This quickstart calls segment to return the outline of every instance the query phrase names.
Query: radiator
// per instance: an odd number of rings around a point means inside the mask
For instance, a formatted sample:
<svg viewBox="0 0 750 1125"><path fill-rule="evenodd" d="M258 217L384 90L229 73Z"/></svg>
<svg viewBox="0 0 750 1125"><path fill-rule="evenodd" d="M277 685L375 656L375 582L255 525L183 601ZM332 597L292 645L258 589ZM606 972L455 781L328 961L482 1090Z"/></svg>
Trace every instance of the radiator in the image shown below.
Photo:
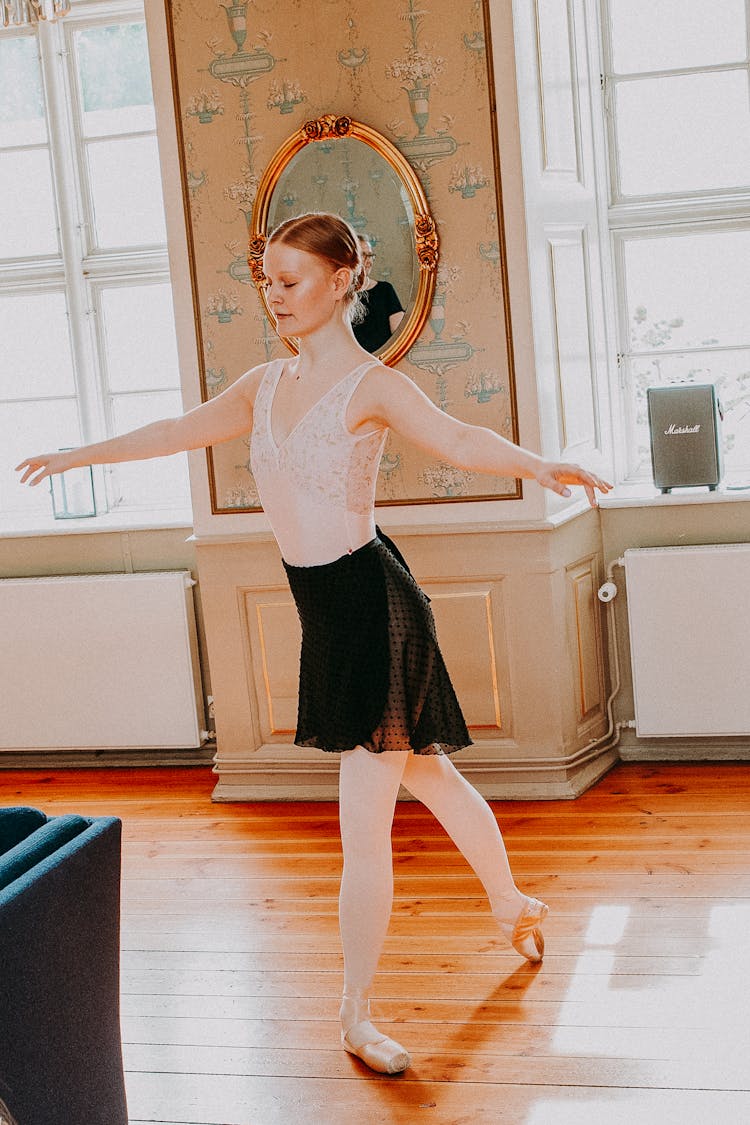
<svg viewBox="0 0 750 1125"><path fill-rule="evenodd" d="M634 549L624 552L635 707L636 733L642 737L729 736L750 734L750 691L748 685L750 633L750 544Z"/></svg>
<svg viewBox="0 0 750 1125"><path fill-rule="evenodd" d="M191 578L188 571L0 580L0 750L71 748L84 749L196 748L205 738Z"/></svg>

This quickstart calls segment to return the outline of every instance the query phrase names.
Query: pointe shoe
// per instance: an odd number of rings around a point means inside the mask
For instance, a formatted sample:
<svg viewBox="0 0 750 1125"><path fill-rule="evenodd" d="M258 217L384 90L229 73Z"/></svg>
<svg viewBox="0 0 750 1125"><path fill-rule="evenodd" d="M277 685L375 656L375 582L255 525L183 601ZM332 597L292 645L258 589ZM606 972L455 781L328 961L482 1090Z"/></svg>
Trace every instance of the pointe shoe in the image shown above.
<svg viewBox="0 0 750 1125"><path fill-rule="evenodd" d="M358 1057L376 1072L387 1074L399 1073L411 1066L411 1060L407 1051L396 1041L380 1033L370 1021L369 1001L345 995L343 1000L354 1000L360 1010L364 1009L365 1019L356 1022L341 1032L341 1043L346 1051Z"/></svg>
<svg viewBox="0 0 750 1125"><path fill-rule="evenodd" d="M520 955L529 961L535 963L541 962L544 955L544 939L541 928L541 924L549 911L549 907L541 901L525 896L525 902L515 922L499 922L500 928L508 940Z"/></svg>

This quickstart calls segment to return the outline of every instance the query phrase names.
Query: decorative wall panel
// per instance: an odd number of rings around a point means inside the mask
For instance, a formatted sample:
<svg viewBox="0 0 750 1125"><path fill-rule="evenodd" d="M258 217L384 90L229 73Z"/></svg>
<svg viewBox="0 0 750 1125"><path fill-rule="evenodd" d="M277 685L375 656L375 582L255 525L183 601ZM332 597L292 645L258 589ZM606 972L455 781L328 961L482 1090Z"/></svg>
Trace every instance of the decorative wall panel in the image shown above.
<svg viewBox="0 0 750 1125"><path fill-rule="evenodd" d="M571 649L577 656L576 680L579 728L587 725L600 717L603 706L603 655L600 622L600 604L597 598L598 581L595 569L597 560L587 559L568 569L567 574L569 585L569 615L572 637Z"/></svg>
<svg viewBox="0 0 750 1125"><path fill-rule="evenodd" d="M574 458L578 449L598 444L597 436L593 348L590 336L591 312L585 253L585 232L579 229L571 233L548 235L555 329L554 354L560 401L560 445L564 456Z"/></svg>
<svg viewBox="0 0 750 1125"><path fill-rule="evenodd" d="M515 393L489 33L488 0L428 0L382 0L377 4L330 0L324 5L293 0L278 5L262 0L230 5L194 0L166 0L204 400L220 392L251 366L288 353L269 325L253 287L246 259L248 227L260 175L282 142L306 120L331 112L346 114L377 129L400 149L418 173L439 228L441 260L432 314L422 334L399 365L441 408L464 420L489 426L511 439L516 436ZM393 434L382 462L378 501L402 503L519 496L518 481L476 475L431 460ZM214 512L248 511L259 507L258 495L249 468L248 440L221 444L208 455ZM370 188L353 169L346 186L346 214L356 227L367 230ZM307 201L301 185L283 205L292 214L317 206L316 196ZM378 257L373 275L387 277L389 262Z"/></svg>
<svg viewBox="0 0 750 1125"><path fill-rule="evenodd" d="M579 178L579 153L574 51L571 23L572 14L567 0L536 0L536 17L539 83L544 171L548 173L566 173Z"/></svg>
<svg viewBox="0 0 750 1125"><path fill-rule="evenodd" d="M499 583L491 587L454 583L428 587L442 651L468 724L473 732L508 733L503 726L504 701L507 696L507 655ZM298 673L301 633L294 603L283 591L245 590L243 594L244 611L242 624L246 651L249 655L248 675L253 683L260 710L260 725L264 740L288 742L296 727Z"/></svg>
<svg viewBox="0 0 750 1125"><path fill-rule="evenodd" d="M262 680L264 711L268 714L263 716L262 723L269 736L295 734L298 682L298 657L301 640L301 634L297 612L292 599L277 595L266 600L256 600L254 606L257 625L258 647L254 658L255 670Z"/></svg>
<svg viewBox="0 0 750 1125"><path fill-rule="evenodd" d="M440 645L468 725L475 736L481 730L507 734L503 724L504 698L506 694L505 673L506 657L504 632L500 610L498 589L476 588L462 584L430 590Z"/></svg>

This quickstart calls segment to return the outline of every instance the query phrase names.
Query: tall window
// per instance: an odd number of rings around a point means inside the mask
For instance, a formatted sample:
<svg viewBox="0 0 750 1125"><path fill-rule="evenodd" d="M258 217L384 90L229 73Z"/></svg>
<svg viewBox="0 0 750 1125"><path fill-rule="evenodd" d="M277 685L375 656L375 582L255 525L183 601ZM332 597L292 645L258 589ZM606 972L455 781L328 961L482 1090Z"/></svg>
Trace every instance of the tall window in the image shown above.
<svg viewBox="0 0 750 1125"><path fill-rule="evenodd" d="M101 440L182 410L145 25L141 6L107 1L83 6L55 24L40 23L38 31L0 32L0 186L0 430L3 434L0 473L0 515L5 526L52 513L47 487L21 489L11 468L25 455ZM185 456L114 466L96 473L97 511L162 511L190 506Z"/></svg>
<svg viewBox="0 0 750 1125"><path fill-rule="evenodd" d="M714 383L722 406L727 482L750 483L750 148L750 76L748 3L742 0L622 0L601 0L604 68L603 80L609 145L610 214L618 304L618 361L623 422L622 461L625 480L651 479L645 390L648 386L675 383Z"/></svg>

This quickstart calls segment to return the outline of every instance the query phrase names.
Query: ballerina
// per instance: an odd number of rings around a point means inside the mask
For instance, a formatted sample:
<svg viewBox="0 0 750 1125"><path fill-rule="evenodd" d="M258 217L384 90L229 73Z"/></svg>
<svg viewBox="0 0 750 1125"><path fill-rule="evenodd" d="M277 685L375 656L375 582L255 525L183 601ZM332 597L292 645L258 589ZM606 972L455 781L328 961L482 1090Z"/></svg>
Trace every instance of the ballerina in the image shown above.
<svg viewBox="0 0 750 1125"><path fill-rule="evenodd" d="M344 961L344 986L340 1013L342 1046L379 1073L397 1074L410 1065L408 1050L379 1031L370 1018L370 994L391 914L393 894L391 827L400 784L432 811L480 878L501 931L522 957L539 962L544 952L542 924L549 907L516 888L500 830L489 804L454 766L449 755L472 743L438 645L430 606L397 548L374 524L374 500L378 467L389 429L438 459L475 472L530 479L562 495L581 485L591 504L612 485L577 465L548 461L483 427L465 424L436 407L406 375L383 365L356 342L351 321L367 276L357 235L343 219L327 213L311 213L283 222L268 239L264 259L268 301L280 335L297 339L299 356L257 365L216 398L183 414L77 450L31 456L18 465L22 481L36 486L48 475L83 465L143 459L209 446L251 432L251 464L263 505L277 540L303 628L296 744L339 754L340 827L344 860L339 899L339 918Z"/></svg>

